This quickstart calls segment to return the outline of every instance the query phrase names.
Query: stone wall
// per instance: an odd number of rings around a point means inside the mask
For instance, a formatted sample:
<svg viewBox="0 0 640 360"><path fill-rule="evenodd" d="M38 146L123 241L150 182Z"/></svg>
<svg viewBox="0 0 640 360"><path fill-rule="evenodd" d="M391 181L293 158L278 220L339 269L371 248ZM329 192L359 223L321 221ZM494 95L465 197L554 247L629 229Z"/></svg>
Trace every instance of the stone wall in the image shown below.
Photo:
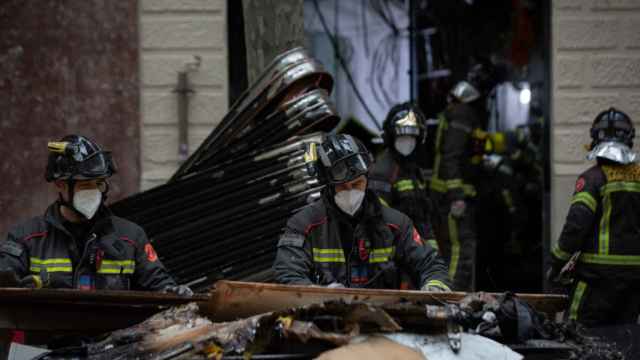
<svg viewBox="0 0 640 360"><path fill-rule="evenodd" d="M65 1L51 0L2 0L0 4L0 132L0 152L2 159L0 166L0 240L4 240L4 232L13 224L32 216L44 214L47 205L57 198L52 185L45 183L44 174L48 154L46 142L59 139L66 134L76 133L87 136L113 152L120 171L113 179L110 199L115 200L138 192L140 175L139 131L138 24L136 0L107 1L99 0Z"/></svg>
<svg viewBox="0 0 640 360"><path fill-rule="evenodd" d="M613 105L626 112L640 125L640 0L552 0L552 120L551 124L552 164L552 241L556 241L562 228L577 175L592 165L584 159L586 152L584 145L590 143L589 127L597 113Z"/></svg>

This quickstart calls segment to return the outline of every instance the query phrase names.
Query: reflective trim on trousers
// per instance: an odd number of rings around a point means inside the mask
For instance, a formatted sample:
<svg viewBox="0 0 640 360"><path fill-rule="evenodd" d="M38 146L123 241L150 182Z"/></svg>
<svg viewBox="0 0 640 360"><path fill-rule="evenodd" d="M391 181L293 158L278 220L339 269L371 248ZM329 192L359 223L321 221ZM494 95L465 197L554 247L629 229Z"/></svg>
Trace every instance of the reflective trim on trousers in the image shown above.
<svg viewBox="0 0 640 360"><path fill-rule="evenodd" d="M570 308L569 319L574 320L578 320L578 314L586 288L587 288L587 284L582 281L579 281L574 292Z"/></svg>
<svg viewBox="0 0 640 360"><path fill-rule="evenodd" d="M460 244L458 234L458 225L456 220L450 213L448 216L448 222L449 234L451 246L451 257L449 265L449 279L453 282L457 271L458 263L460 255Z"/></svg>

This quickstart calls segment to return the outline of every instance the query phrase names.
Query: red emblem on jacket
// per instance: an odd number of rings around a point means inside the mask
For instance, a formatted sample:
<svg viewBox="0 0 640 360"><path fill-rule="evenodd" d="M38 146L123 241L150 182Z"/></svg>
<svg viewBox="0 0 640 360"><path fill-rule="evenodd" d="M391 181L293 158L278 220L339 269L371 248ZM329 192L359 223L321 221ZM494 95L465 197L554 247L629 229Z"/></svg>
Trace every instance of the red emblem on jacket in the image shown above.
<svg viewBox="0 0 640 360"><path fill-rule="evenodd" d="M576 183L575 190L575 192L580 192L584 189L585 183L585 181L583 177L579 177Z"/></svg>
<svg viewBox="0 0 640 360"><path fill-rule="evenodd" d="M158 259L157 254L151 244L147 243L144 248L146 255L147 253L147 258L150 262L154 262Z"/></svg>
<svg viewBox="0 0 640 360"><path fill-rule="evenodd" d="M419 234L415 228L414 226L413 231L413 241L417 243L417 244L423 246L421 245L425 245L424 244Z"/></svg>

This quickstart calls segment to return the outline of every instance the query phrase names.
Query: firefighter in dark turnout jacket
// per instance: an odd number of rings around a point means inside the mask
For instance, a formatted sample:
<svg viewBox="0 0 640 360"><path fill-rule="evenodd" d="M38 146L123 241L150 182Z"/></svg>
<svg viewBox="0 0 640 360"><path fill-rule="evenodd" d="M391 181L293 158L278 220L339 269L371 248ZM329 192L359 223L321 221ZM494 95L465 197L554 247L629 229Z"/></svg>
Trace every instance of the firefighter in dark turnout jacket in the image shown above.
<svg viewBox="0 0 640 360"><path fill-rule="evenodd" d="M108 191L107 179L115 173L116 169L110 153L101 149L97 144L83 136L69 135L56 142L49 142L49 159L45 177L48 182L53 182L59 194L59 199L48 208L43 216L38 216L16 226L9 231L6 241L0 243L0 286L20 286L58 288L128 290L164 290L186 295L192 294L188 287L178 286L163 266L141 227L131 222L113 215L104 204Z"/></svg>
<svg viewBox="0 0 640 360"><path fill-rule="evenodd" d="M569 318L580 322L587 326L594 326L627 323L635 323L640 313L640 226L640 165L636 162L638 158L632 149L635 130L629 117L621 111L612 108L597 115L591 129L592 142L587 159L596 160L597 164L581 174L578 178L566 221L557 244L552 249L553 265L549 273L550 280L573 278L570 299L570 307L566 313Z"/></svg>
<svg viewBox="0 0 640 360"><path fill-rule="evenodd" d="M378 157L371 171L369 179L369 188L375 191L384 205L394 208L409 216L422 238L426 240L428 244L437 249L437 245L432 225L432 209L427 180L422 168L419 166L417 156L419 148L424 146L426 135L426 119L418 107L410 103L403 103L395 106L390 110L383 125L385 143L387 147Z"/></svg>
<svg viewBox="0 0 640 360"><path fill-rule="evenodd" d="M367 177L372 160L371 155L361 143L349 135L329 135L317 149L313 143L306 155L310 171L317 171L319 176L327 185L323 192L322 198L294 215L288 222L285 231L280 240L274 267L276 278L279 283L339 287L382 288L399 288L402 270L411 275L418 288L429 291L449 291L445 265L435 250L426 244L407 216L396 210L381 205L375 193L367 189Z"/></svg>
<svg viewBox="0 0 640 360"><path fill-rule="evenodd" d="M476 190L474 184L481 173L482 159L477 153L482 153L485 149L476 149L473 133L486 127L487 118L486 105L486 98L496 84L495 68L489 62L477 63L470 71L467 80L459 82L450 92L450 105L443 113L439 114L439 124L436 136L434 167L430 187L432 191L432 197L438 209L438 221L435 222L437 239L442 246L440 250L449 263L449 275L456 290L465 291L473 291L475 287L476 229L474 214L474 201Z"/></svg>

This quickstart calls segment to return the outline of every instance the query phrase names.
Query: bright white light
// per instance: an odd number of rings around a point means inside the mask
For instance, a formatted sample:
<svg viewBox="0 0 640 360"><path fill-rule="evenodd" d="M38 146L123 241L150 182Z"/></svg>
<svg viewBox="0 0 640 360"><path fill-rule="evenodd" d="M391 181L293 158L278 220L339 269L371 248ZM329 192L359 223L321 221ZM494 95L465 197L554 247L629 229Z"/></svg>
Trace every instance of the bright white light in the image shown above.
<svg viewBox="0 0 640 360"><path fill-rule="evenodd" d="M530 89L526 88L525 88L520 91L519 99L521 103L522 104L526 105L530 103L531 99L531 93Z"/></svg>

